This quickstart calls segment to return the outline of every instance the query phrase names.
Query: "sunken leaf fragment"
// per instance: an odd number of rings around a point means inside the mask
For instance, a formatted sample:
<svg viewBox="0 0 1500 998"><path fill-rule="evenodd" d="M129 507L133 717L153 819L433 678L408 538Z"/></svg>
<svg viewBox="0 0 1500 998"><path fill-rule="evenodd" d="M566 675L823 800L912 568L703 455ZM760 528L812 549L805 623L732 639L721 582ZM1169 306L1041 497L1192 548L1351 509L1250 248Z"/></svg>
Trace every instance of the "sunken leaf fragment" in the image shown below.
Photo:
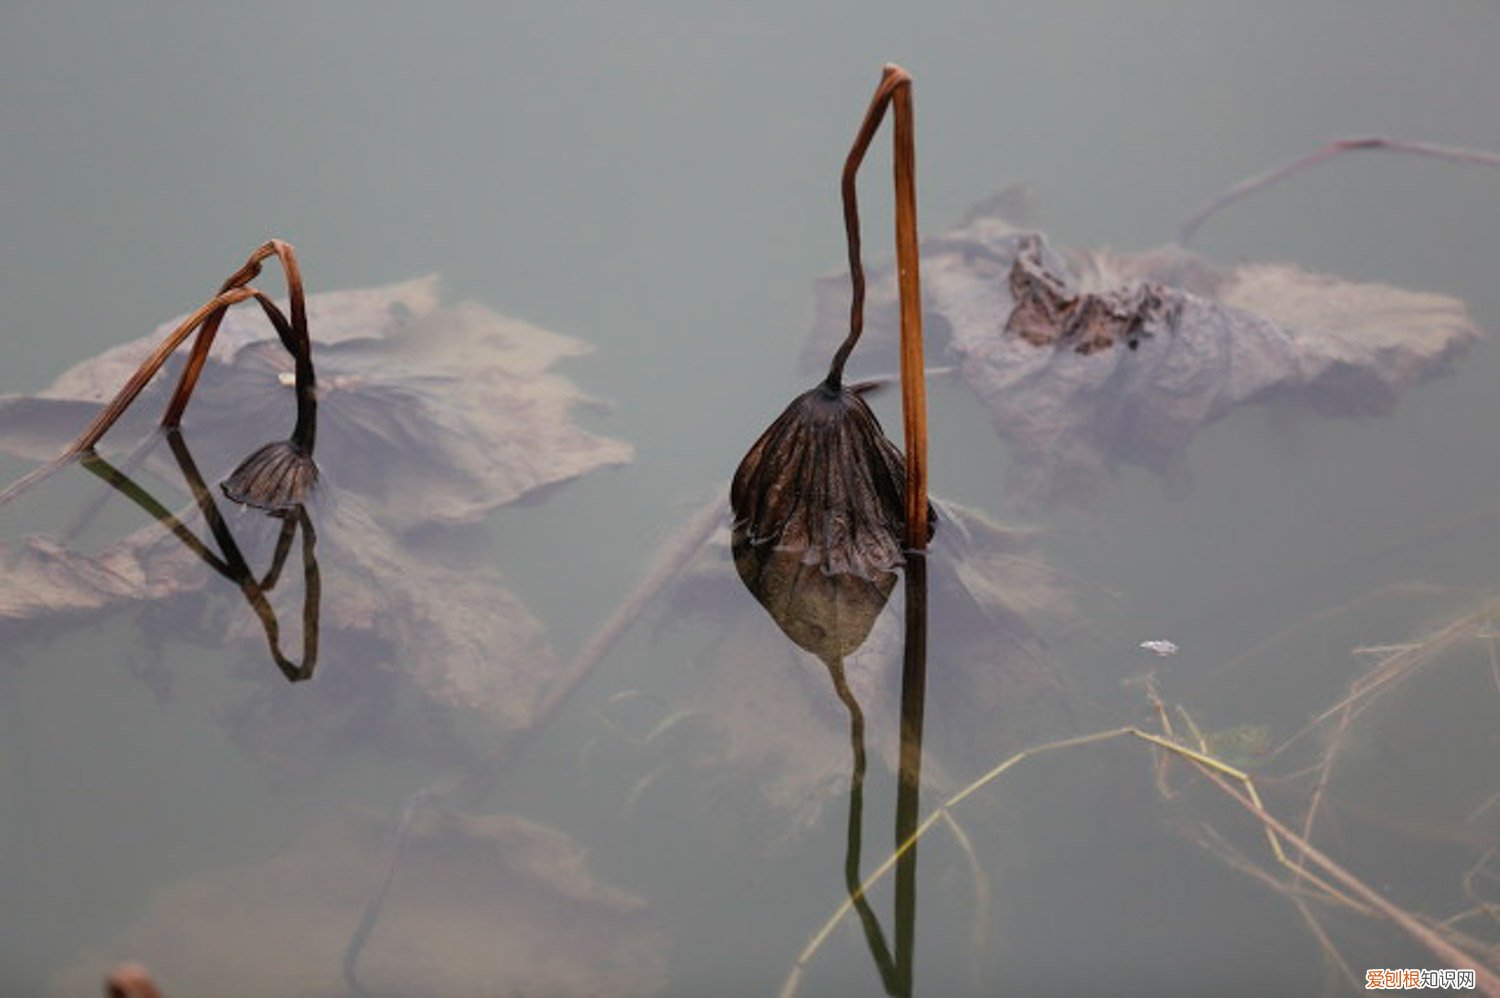
<svg viewBox="0 0 1500 998"><path fill-rule="evenodd" d="M561 832L515 816L426 811L416 814L379 917L357 958L357 981L367 993L410 996L489 995L632 995L653 993L664 986L666 937L641 898L600 882L588 868L584 851ZM53 984L57 994L96 994L99 980L121 951L147 963L172 995L337 996L350 994L343 972L344 953L373 887L381 883L390 860L389 824L372 818L328 819L303 832L284 852L258 865L210 872L157 891L135 922L99 951L83 954Z"/></svg>
<svg viewBox="0 0 1500 998"><path fill-rule="evenodd" d="M1317 275L1287 264L1250 264L1221 269L1176 246L1128 255L1102 250L1055 250L1041 235L1014 227L1007 217L1008 198L988 200L958 227L923 243L924 291L932 342L957 361L962 377L990 409L996 429L1012 448L1009 488L1030 502L1086 502L1096 494L1118 464L1138 464L1168 475L1177 471L1196 430L1245 402L1291 397L1327 415L1361 415L1388 411L1406 387L1442 371L1452 358L1481 335L1462 303L1451 297ZM896 326L896 288L889 265L870 278L869 354L877 365L893 363ZM807 354L818 353L838 336L835 304L841 277L819 282L819 318Z"/></svg>
<svg viewBox="0 0 1500 998"><path fill-rule="evenodd" d="M542 624L506 585L500 572L482 560L464 564L425 556L379 528L368 513L348 501L322 514L320 538L324 599L322 626L323 655L339 668L366 670L371 667L397 671L438 704L481 711L490 723L508 730L531 724L542 695L558 671L558 663ZM238 611L228 632L253 644L261 641L252 619Z"/></svg>
<svg viewBox="0 0 1500 998"><path fill-rule="evenodd" d="M0 587L0 622L16 623L91 612L131 602L166 598L202 584L210 574L188 553L153 527L91 555L84 554L46 537L30 537L13 546L0 542L0 570L4 570Z"/></svg>

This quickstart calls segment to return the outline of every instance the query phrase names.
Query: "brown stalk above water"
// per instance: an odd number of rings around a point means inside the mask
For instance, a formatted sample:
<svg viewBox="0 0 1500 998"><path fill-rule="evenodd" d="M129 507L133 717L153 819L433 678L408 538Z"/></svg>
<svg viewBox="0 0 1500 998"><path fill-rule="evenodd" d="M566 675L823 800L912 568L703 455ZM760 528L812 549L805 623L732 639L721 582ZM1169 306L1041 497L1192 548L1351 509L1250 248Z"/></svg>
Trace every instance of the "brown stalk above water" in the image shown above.
<svg viewBox="0 0 1500 998"><path fill-rule="evenodd" d="M187 317L142 363L107 405L61 454L0 492L0 506L93 450L101 438L120 418L172 355L196 331L197 337L160 424L165 430L177 427L198 380L215 337L230 306L254 298L274 326L282 344L294 359L298 416L291 438L264 446L245 460L222 486L233 500L271 510L290 509L305 500L318 479L312 454L315 438L316 388L300 270L291 244L273 238L255 250L242 267L226 279L217 294ZM273 255L281 262L286 278L291 314L290 321L272 300L248 283L260 274L262 262Z"/></svg>

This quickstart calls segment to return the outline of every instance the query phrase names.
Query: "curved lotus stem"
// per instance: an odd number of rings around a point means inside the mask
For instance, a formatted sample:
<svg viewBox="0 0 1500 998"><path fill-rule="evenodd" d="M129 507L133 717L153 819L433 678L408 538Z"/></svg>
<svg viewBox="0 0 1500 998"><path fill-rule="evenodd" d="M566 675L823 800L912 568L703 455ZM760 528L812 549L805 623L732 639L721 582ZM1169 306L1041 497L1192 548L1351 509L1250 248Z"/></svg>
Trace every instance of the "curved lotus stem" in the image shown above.
<svg viewBox="0 0 1500 998"><path fill-rule="evenodd" d="M1500 155L1492 153L1421 142L1379 137L1359 137L1331 141L1310 153L1270 170L1243 180L1192 214L1180 227L1177 241L1180 246L1187 246L1202 225L1214 214L1233 203L1302 170L1351 151L1381 150L1407 153L1456 162L1500 168Z"/></svg>
<svg viewBox="0 0 1500 998"><path fill-rule="evenodd" d="M125 411L169 357L201 323L231 306L260 294L253 288L241 287L216 295L185 319L157 348L127 381L120 391L79 436L58 457L23 477L0 493L0 504L4 504L51 475L80 455L92 450L102 436Z"/></svg>
<svg viewBox="0 0 1500 998"><path fill-rule="evenodd" d="M268 299L258 295L283 344L296 360L299 397L304 387L304 365L306 369L306 389L312 390L311 347L307 326L304 289L294 248L284 241L273 238L255 250L240 269L226 279L220 289L220 295L243 287L260 274L262 261L273 255L280 261L285 275L291 312L290 324ZM219 311L204 321L161 423L164 428L177 426L206 361L209 350L222 322L224 311Z"/></svg>
<svg viewBox="0 0 1500 998"><path fill-rule="evenodd" d="M850 330L831 361L826 383L835 393L841 388L843 369L848 357L861 336L866 285L861 256L860 220L858 212L857 177L858 170L898 86L910 87L910 75L893 64L887 64L843 166L840 186L851 280Z"/></svg>
<svg viewBox="0 0 1500 998"><path fill-rule="evenodd" d="M84 456L83 466L148 513L214 571L236 585L261 623L273 661L290 682L310 679L318 659L321 577L315 551L317 538L310 518L302 505L278 514L283 521L268 571L257 580L213 500L179 428L166 431L167 442L217 546L217 554L182 521L121 470L96 454ZM289 554L297 529L301 530L304 592L302 614L302 657L299 663L288 658L281 649L279 620L266 594L276 586Z"/></svg>

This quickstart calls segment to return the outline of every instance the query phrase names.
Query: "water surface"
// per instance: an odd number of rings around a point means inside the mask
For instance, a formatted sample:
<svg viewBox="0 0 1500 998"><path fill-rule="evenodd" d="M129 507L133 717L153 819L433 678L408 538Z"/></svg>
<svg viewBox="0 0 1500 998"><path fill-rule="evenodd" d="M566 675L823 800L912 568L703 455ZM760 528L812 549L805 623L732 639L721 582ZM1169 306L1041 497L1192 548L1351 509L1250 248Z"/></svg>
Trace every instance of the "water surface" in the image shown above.
<svg viewBox="0 0 1500 998"><path fill-rule="evenodd" d="M187 12L166 3L96 13L12 6L0 31L3 392L34 393L64 369L192 307L268 235L295 242L313 293L441 274L450 301L467 298L595 347L560 370L610 407L578 421L637 450L631 465L598 471L456 535L420 536L428 559L497 569L565 664L631 588L665 538L716 493L756 434L815 377L795 364L812 318L811 280L842 265L836 173L881 62L900 60L916 78L921 228L936 233L1010 179L1033 184L1039 227L1064 244L1140 249L1166 242L1186 214L1229 183L1340 135L1375 133L1497 150L1500 16L1485 7L1113 4L896 6L588 4L514 11L355 6ZM183 898L218 899L312 854L311 868L346 862L348 902L305 947L336 969L416 791L463 784L443 806L523 825L415 826L410 839L471 871L516 855L573 857L587 869L567 906L526 878L495 881L492 894L534 899L532 924L503 907L492 931L513 942L548 926L575 948L552 963L596 967L622 991L773 993L845 893L850 763L847 718L819 662L791 653L712 547L688 582L655 600L583 686L512 762L497 724L437 706L397 680L401 665L330 648L311 683L289 686L257 643L204 641L204 620L255 624L232 586L161 611L136 607L17 629L0 649L0 851L9 913L0 925L0 978L11 992L88 989L141 926L216 924ZM1388 416L1330 421L1303 407L1244 407L1194 438L1183 489L1129 468L1086 510L1022 510L1005 494L1005 452L968 389L942 381L930 393L934 491L1035 535L1031 551L1067 579L1071 608L1034 619L1032 678L988 717L944 684L966 675L946 630L931 638L923 813L1010 753L1038 742L1157 720L1136 677L1146 672L1208 732L1258 724L1288 740L1381 660L1356 648L1409 644L1483 608L1495 592L1495 351L1483 342L1443 377L1410 390ZM1163 800L1146 747L1124 740L1031 760L954 811L973 851L943 827L919 850L915 992L1348 991L1291 901L1201 843L1214 835L1253 867L1279 873L1247 817L1174 764ZM1360 720L1342 747L1320 843L1399 905L1440 920L1473 906L1460 881L1496 840L1495 680L1481 624ZM1484 330L1499 327L1500 176L1396 155L1357 154L1211 220L1196 247L1215 262L1274 261L1461 298ZM862 803L866 872L892 848L897 676L864 678L872 748ZM802 994L872 993L882 986L866 937L849 918L806 967ZM1378 921L1319 907L1350 967L1436 967L1436 958ZM0 514L6 541L61 527L96 482L76 468ZM1325 735L1315 731L1266 764L1266 802L1276 814L1302 815ZM465 875L417 855L390 903L429 904L462 941L470 923L440 905ZM435 947L393 906L363 956L375 988L381 954ZM890 245L883 141L863 187L871 257ZM149 522L133 505L111 501L85 537L102 546ZM221 953L276 963L273 939L235 922ZM295 927L322 909L269 888L257 901ZM890 938L895 898L886 883L870 899ZM875 635L899 645L899 595ZM1157 637L1182 648L1163 660L1137 646ZM889 429L898 421L892 392L876 404ZM1494 902L1493 860L1475 890ZM1466 926L1493 946L1493 923ZM6 481L31 466L3 458Z"/></svg>

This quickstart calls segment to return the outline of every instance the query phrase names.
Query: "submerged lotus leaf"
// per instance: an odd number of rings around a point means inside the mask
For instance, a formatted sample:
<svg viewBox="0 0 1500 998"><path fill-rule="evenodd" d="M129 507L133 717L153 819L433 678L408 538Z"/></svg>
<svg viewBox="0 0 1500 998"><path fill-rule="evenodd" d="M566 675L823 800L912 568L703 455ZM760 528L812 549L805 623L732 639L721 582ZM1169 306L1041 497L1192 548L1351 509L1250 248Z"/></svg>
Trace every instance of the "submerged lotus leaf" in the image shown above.
<svg viewBox="0 0 1500 998"><path fill-rule="evenodd" d="M317 461L329 485L360 495L391 526L473 521L489 511L601 467L631 461L631 446L583 430L572 422L573 408L591 403L570 381L549 371L558 360L588 351L585 343L506 317L472 301L440 307L434 278L380 288L311 295L307 300L318 386ZM268 442L285 436L293 418L292 362L263 314L243 307L228 313L182 423L214 467L229 466ZM82 429L175 323L76 366L37 396L0 398L0 448L33 459L51 459ZM105 441L138 438L160 416L186 356L180 350Z"/></svg>
<svg viewBox="0 0 1500 998"><path fill-rule="evenodd" d="M204 579L196 577L198 568L208 571L192 554L174 543L156 546L165 537L153 527L89 556L47 537L30 537L15 547L0 542L0 567L5 575L0 583L0 622L20 622L92 612L131 601L163 599L202 584Z"/></svg>
<svg viewBox="0 0 1500 998"><path fill-rule="evenodd" d="M146 642L182 639L217 646L239 638L262 669L268 652L290 679L320 641L318 680L282 697L263 689L239 724L290 745L344 718L350 735L367 739L391 728L386 706L403 686L419 691L428 703L484 713L489 731L527 728L560 669L542 626L505 584L474 521L487 512L596 468L629 460L629 445L587 433L571 421L572 409L584 400L571 383L549 371L558 359L584 351L583 345L469 303L440 308L432 278L373 290L330 293L308 299L318 375L316 460L321 474L306 509L308 530L285 532L302 509L275 518L233 505L183 464L188 437L206 469L227 469L252 454L293 472L292 492L258 491L248 498L279 506L300 495L312 465L287 461L286 433L296 410L289 356L260 312L229 311L188 408L182 435L152 433L184 358L178 356L126 414L135 431L117 426L105 443L146 441L122 471L162 497L149 499L162 523L88 552L37 537L0 549L0 621L14 635L29 621L144 604L142 633ZM34 458L53 457L87 424L162 337L160 332L74 367L38 396L0 400L0 447ZM278 561L284 555L276 589L257 605L252 582ZM244 557L237 577L221 540L226 534ZM200 504L210 491L218 508L207 518ZM197 504L182 489L185 480L196 481ZM244 485L238 474L227 483L232 493ZM444 531L413 529L437 522Z"/></svg>
<svg viewBox="0 0 1500 998"><path fill-rule="evenodd" d="M385 676L410 685L438 705L481 712L496 730L520 729L535 721L537 707L560 668L543 626L508 588L495 567L471 559L461 564L420 554L382 530L353 502L318 512L316 555L321 583L319 614L321 678L276 702L317 728L322 709L336 713L364 694L384 696ZM9 571L0 586L0 621L15 623L151 603L150 625L142 630L146 641L188 640L216 646L228 639L241 643L258 670L267 666L266 634L234 585L217 574L164 529L153 525L87 556L45 538L30 538L14 551L0 550ZM288 561L272 597L281 622L280 651L299 661L304 583L296 554ZM260 574L271 561L279 521L253 513L234 522L235 536L247 562ZM182 519L195 533L208 534L200 518L186 513ZM208 603L175 603L170 599L202 592ZM349 733L378 738L378 731Z"/></svg>
<svg viewBox="0 0 1500 998"><path fill-rule="evenodd" d="M509 730L527 726L560 667L542 624L507 586L501 573L484 559L455 560L424 555L381 530L366 511L350 501L323 512L318 522L323 601L321 628L322 657L335 669L393 669L441 705L481 711L489 724ZM225 631L259 648L265 642L252 616L230 600L235 622ZM282 604L291 608L300 597L299 581L289 578L281 584L290 590ZM299 699L317 701L317 683L311 691L298 690Z"/></svg>
<svg viewBox="0 0 1500 998"><path fill-rule="evenodd" d="M871 758L896 768L904 634L902 596L891 598L857 649L823 661L793 644L763 607L746 593L730 563L731 532L725 527L701 550L669 590L670 624L692 630L694 620L707 620L712 642L699 655L691 677L674 690L674 705L710 738L694 740L690 759L705 772L747 782L752 794L797 829L815 822L828 801L847 793L851 767L849 713L835 690L830 670L838 669L866 719L865 740ZM937 512L945 521L928 554L927 757L923 764L924 779L937 786L953 786L946 772L964 772L1048 734L1058 720L1064 687L1049 665L1037 628L1070 613L1072 599L1060 576L1033 552L1028 534L1005 528L975 510L943 503Z"/></svg>
<svg viewBox="0 0 1500 998"><path fill-rule="evenodd" d="M1462 303L1451 297L1317 275L1286 264L1251 264L1219 269L1181 248L1169 247L1138 254L1054 249L1039 235L1011 224L1012 197L982 203L963 224L923 244L923 279L930 341L957 361L963 380L982 398L1013 454L1008 487L1033 503L1092 499L1118 463L1138 464L1166 474L1176 472L1196 430L1244 402L1291 397L1329 415L1360 415L1388 410L1407 386L1443 370L1449 360L1481 335ZM866 358L893 364L897 319L895 277L889 265L871 276ZM842 334L836 309L844 278L820 281L819 317L807 355L820 357Z"/></svg>
<svg viewBox="0 0 1500 998"><path fill-rule="evenodd" d="M424 811L415 815L384 904L356 963L357 980L366 993L410 996L487 995L631 995L655 993L665 985L667 937L641 898L600 882L588 868L585 852L562 832L515 816ZM345 949L374 888L381 883L390 859L389 822L345 816L306 829L284 852L256 866L210 872L156 892L135 922L102 948L82 955L52 983L59 994L96 994L103 975L123 951L147 964L169 994L342 996L350 993L342 972Z"/></svg>

